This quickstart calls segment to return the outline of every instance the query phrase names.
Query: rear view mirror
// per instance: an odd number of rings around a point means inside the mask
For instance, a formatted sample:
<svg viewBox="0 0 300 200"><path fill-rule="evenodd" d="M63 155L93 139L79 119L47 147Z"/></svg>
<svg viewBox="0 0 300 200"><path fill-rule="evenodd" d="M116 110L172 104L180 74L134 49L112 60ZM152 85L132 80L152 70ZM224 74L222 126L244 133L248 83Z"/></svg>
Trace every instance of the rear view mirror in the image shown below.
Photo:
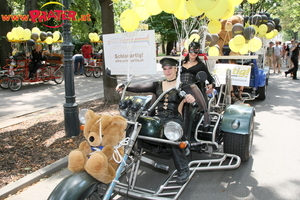
<svg viewBox="0 0 300 200"><path fill-rule="evenodd" d="M207 79L207 75L204 71L200 71L196 74L196 78L197 82L204 83Z"/></svg>

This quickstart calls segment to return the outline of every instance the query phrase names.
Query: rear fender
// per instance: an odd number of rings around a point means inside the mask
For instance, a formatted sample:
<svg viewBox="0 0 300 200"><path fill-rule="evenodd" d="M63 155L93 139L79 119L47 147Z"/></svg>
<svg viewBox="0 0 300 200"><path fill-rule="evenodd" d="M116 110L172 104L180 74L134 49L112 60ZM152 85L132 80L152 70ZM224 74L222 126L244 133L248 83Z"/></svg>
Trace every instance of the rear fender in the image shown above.
<svg viewBox="0 0 300 200"><path fill-rule="evenodd" d="M221 131L233 133L246 135L249 134L250 124L251 120L255 115L255 109L252 107L246 104L241 104L239 105L231 105L227 107L223 116L221 128ZM237 129L232 129L232 124L235 120L239 125Z"/></svg>
<svg viewBox="0 0 300 200"><path fill-rule="evenodd" d="M264 70L260 69L259 68L258 75L258 87L264 87L266 84L266 80L267 76L266 78L266 72Z"/></svg>
<svg viewBox="0 0 300 200"><path fill-rule="evenodd" d="M79 200L84 199L84 197L88 196L88 193L93 191L88 190L90 189L92 185L97 183L98 181L91 176L86 172L85 171L81 171L72 174L61 181L52 192L48 198L48 200Z"/></svg>

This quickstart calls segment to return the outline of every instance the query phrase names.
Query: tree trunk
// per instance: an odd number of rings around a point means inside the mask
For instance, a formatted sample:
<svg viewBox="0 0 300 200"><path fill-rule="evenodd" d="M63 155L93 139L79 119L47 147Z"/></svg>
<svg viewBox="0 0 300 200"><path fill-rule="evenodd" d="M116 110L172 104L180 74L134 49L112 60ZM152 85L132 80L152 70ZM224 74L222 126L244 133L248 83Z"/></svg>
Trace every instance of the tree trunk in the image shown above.
<svg viewBox="0 0 300 200"><path fill-rule="evenodd" d="M102 33L105 34L115 33L114 26L114 22L113 5L111 0L99 0L101 6L102 26ZM105 60L104 58L105 50L103 47L103 67L102 65L103 71L103 81L104 97L106 102L111 103L116 103L120 100L120 96L116 93L115 88L117 85L117 79L107 77L105 74Z"/></svg>
<svg viewBox="0 0 300 200"><path fill-rule="evenodd" d="M29 11L32 10L36 10L38 9L37 0L25 0L24 15L29 15ZM30 21L24 21L22 22L22 26L24 29L27 28L31 30L35 25L32 21L28 20Z"/></svg>
<svg viewBox="0 0 300 200"><path fill-rule="evenodd" d="M168 42L167 45L166 51L166 55L170 55L170 53L174 46L174 41L170 42Z"/></svg>
<svg viewBox="0 0 300 200"><path fill-rule="evenodd" d="M6 38L6 34L12 30L12 22L10 21L3 21L1 18L0 23L0 27L2 27L0 30L0 66L4 66L6 64L6 60L11 53L12 51L11 45L10 44ZM11 14L11 10L8 6L7 0L0 0L0 15L9 15Z"/></svg>

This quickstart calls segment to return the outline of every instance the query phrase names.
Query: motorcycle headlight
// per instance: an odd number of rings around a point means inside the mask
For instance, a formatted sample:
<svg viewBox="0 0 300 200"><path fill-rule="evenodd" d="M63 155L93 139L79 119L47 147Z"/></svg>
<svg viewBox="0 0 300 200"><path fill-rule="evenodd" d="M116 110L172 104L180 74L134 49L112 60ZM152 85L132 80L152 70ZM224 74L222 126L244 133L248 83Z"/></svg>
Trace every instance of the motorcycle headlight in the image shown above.
<svg viewBox="0 0 300 200"><path fill-rule="evenodd" d="M167 122L164 127L164 134L166 138L173 141L177 141L177 140L181 139L182 135L183 135L183 131L181 125L175 122L171 121L169 122Z"/></svg>

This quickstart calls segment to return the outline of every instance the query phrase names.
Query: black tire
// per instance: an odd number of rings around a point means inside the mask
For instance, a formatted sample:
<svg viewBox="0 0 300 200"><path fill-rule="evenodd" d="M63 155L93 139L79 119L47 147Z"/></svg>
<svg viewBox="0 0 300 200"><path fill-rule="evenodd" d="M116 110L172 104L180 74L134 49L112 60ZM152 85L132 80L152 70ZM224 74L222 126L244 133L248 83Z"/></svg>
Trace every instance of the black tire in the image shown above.
<svg viewBox="0 0 300 200"><path fill-rule="evenodd" d="M3 89L8 89L9 88L8 84L9 80L9 77L5 76L2 76L0 79L0 87Z"/></svg>
<svg viewBox="0 0 300 200"><path fill-rule="evenodd" d="M56 78L53 79L56 84L61 84L62 83L64 79L64 75L62 71L61 70L57 70L54 74L54 77Z"/></svg>
<svg viewBox="0 0 300 200"><path fill-rule="evenodd" d="M88 66L84 67L84 73L86 77L90 77L93 73L92 68L93 67Z"/></svg>
<svg viewBox="0 0 300 200"><path fill-rule="evenodd" d="M19 77L13 77L12 79L11 77L8 83L8 86L11 91L18 91L22 86L22 79Z"/></svg>
<svg viewBox="0 0 300 200"><path fill-rule="evenodd" d="M249 134L243 135L244 134L229 133L225 133L224 138L224 153L234 154L239 156L240 157L242 162L244 162L248 161L251 156L252 144L253 144L254 128L254 121L253 116L250 121L249 130Z"/></svg>
<svg viewBox="0 0 300 200"><path fill-rule="evenodd" d="M95 184L92 186L87 190L89 194L86 198L85 196L86 194L83 195L84 199L85 200L102 200L108 188L108 185L100 182L96 184Z"/></svg>
<svg viewBox="0 0 300 200"><path fill-rule="evenodd" d="M262 87L260 87L258 88L257 93L259 96L255 99L261 100L265 100L267 92L267 86L266 85Z"/></svg>
<svg viewBox="0 0 300 200"><path fill-rule="evenodd" d="M93 72L93 76L96 78L99 78L100 77L102 72L101 67L95 67Z"/></svg>

